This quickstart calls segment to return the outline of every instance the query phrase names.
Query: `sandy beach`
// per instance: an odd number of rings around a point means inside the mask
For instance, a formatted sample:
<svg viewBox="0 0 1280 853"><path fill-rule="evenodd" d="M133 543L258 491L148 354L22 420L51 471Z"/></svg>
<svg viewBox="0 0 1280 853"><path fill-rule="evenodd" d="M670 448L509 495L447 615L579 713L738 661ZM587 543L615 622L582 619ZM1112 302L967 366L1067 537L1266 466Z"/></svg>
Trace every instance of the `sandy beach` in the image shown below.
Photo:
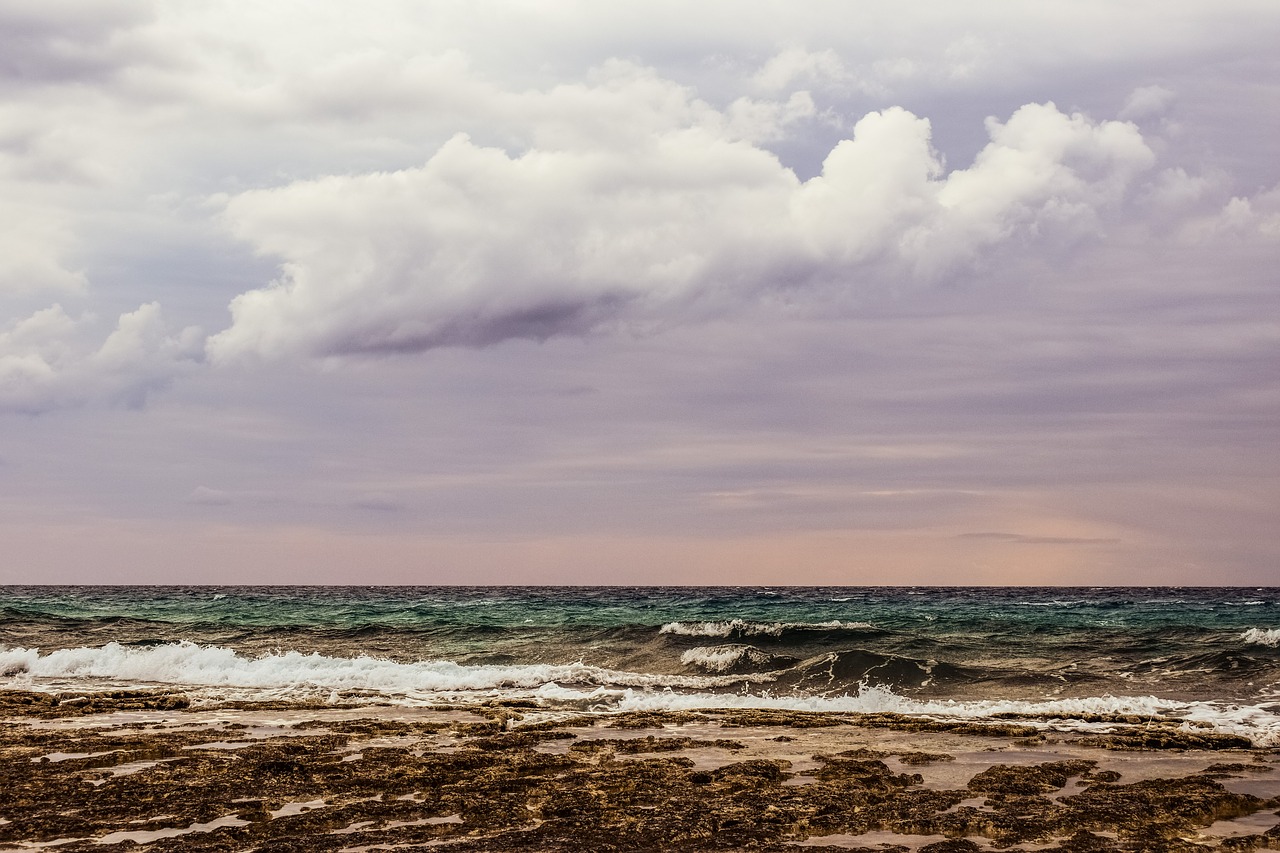
<svg viewBox="0 0 1280 853"><path fill-rule="evenodd" d="M61 695L13 691L0 696L5 796L0 804L0 850L359 851L437 849L456 851L574 850L1147 851L1275 849L1280 846L1280 754L1235 736L1135 718L966 722L874 715L739 710L645 713L579 714L516 702L474 707L239 703L194 708L182 694L149 692Z"/></svg>

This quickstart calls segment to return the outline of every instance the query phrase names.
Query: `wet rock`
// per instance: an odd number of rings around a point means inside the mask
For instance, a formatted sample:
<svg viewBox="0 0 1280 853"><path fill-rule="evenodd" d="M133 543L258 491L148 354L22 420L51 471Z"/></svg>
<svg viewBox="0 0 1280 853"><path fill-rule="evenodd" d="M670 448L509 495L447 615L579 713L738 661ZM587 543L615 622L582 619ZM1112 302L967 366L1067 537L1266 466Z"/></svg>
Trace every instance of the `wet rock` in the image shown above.
<svg viewBox="0 0 1280 853"><path fill-rule="evenodd" d="M920 766L943 762L949 762L955 760L954 756L948 754L921 752L908 752L904 753L899 753L897 757L902 763L911 766Z"/></svg>
<svg viewBox="0 0 1280 853"><path fill-rule="evenodd" d="M852 715L846 722L850 724L870 728L885 728L898 731L917 732L946 732L960 734L1015 738L1022 738L1039 736L1040 732L1038 728L1024 724L934 720L895 714L884 713Z"/></svg>
<svg viewBox="0 0 1280 853"><path fill-rule="evenodd" d="M920 848L920 853L974 853L983 849L978 844L968 839L950 839L929 844Z"/></svg>
<svg viewBox="0 0 1280 853"><path fill-rule="evenodd" d="M824 762L822 767L813 774L819 779L827 782L838 780L843 783L885 790L895 788L903 788L922 783L923 779L919 774L894 774L881 760L832 756L814 755L813 759Z"/></svg>
<svg viewBox="0 0 1280 853"><path fill-rule="evenodd" d="M593 738L573 744L569 749L579 752L596 752L607 749L619 754L633 754L678 751L694 748L714 748L732 750L740 750L745 748L741 742L726 739L702 740L686 737L655 737L650 735L642 738L620 739Z"/></svg>
<svg viewBox="0 0 1280 853"><path fill-rule="evenodd" d="M80 716L115 711L138 710L180 710L190 707L190 701L183 693L164 691L112 691L90 694L52 694L29 691L2 690L0 694L0 716L11 717L33 717L50 718Z"/></svg>
<svg viewBox="0 0 1280 853"><path fill-rule="evenodd" d="M721 711L717 714L722 726L730 727L784 726L797 729L830 727L848 724L844 716L818 712L748 709L750 710Z"/></svg>
<svg viewBox="0 0 1280 853"><path fill-rule="evenodd" d="M661 728L668 725L680 725L693 722L703 722L709 719L705 715L691 712L646 712L642 711L612 715L609 719L608 727L620 729L655 728Z"/></svg>
<svg viewBox="0 0 1280 853"><path fill-rule="evenodd" d="M1146 780L1126 785L1095 784L1081 792L1061 798L1064 813L1058 817L1058 824L1099 831L1108 830L1118 832L1122 838L1143 843L1165 843L1177 835L1211 824L1216 821L1244 816L1259 810L1263 801L1255 797L1230 792L1214 779L1201 776L1190 776L1183 778Z"/></svg>
<svg viewBox="0 0 1280 853"><path fill-rule="evenodd" d="M1093 768L1097 762L1080 760L1074 760L1031 765L995 765L975 775L968 783L968 788L976 792L994 794L1031 795L1049 793L1062 789L1071 777L1080 775Z"/></svg>
<svg viewBox="0 0 1280 853"><path fill-rule="evenodd" d="M528 749L546 741L573 739L578 736L570 732L550 730L542 731L528 731L508 732L500 735L478 738L466 742L467 747L478 749L487 750Z"/></svg>
<svg viewBox="0 0 1280 853"><path fill-rule="evenodd" d="M1223 733L1185 731L1165 725L1136 727L1112 734L1082 739L1080 744L1115 750L1209 750L1248 749L1253 746L1252 741L1242 736Z"/></svg>
<svg viewBox="0 0 1280 853"><path fill-rule="evenodd" d="M1115 840L1107 837L1091 833L1085 830L1080 830L1053 849L1065 853L1107 853L1118 850Z"/></svg>
<svg viewBox="0 0 1280 853"><path fill-rule="evenodd" d="M1261 773L1270 772L1274 769L1269 765L1257 763L1248 764L1237 762L1233 763L1216 763L1199 772L1204 775L1237 775L1243 773Z"/></svg>

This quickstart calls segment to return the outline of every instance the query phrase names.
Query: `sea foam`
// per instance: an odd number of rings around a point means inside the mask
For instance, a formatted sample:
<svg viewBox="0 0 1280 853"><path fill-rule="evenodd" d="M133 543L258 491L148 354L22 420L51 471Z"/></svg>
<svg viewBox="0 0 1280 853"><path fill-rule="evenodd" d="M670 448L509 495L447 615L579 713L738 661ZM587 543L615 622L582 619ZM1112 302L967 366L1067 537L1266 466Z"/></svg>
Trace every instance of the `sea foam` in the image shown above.
<svg viewBox="0 0 1280 853"><path fill-rule="evenodd" d="M793 696L762 694L718 694L624 689L611 698L611 706L621 711L645 711L729 708L874 714L887 713L954 720L1015 719L1030 725L1059 730L1111 730L1111 723L1087 721L1089 717L1118 715L1180 720L1184 730L1200 731L1202 727L1249 738L1257 747L1280 746L1280 717L1273 708L1212 702L1186 702L1147 696L1103 696L1034 701L1008 700L917 700L897 694L887 687L863 684L856 693L834 696ZM602 699L605 691L600 690L594 696Z"/></svg>
<svg viewBox="0 0 1280 853"><path fill-rule="evenodd" d="M681 662L686 665L695 666L710 672L725 672L738 665L750 665L759 666L766 665L775 658L771 655L748 645L729 644L709 647L696 647L685 651L681 656Z"/></svg>
<svg viewBox="0 0 1280 853"><path fill-rule="evenodd" d="M812 623L777 622L769 623L753 622L739 619L720 621L686 621L665 623L658 631L662 634L702 637L759 636L779 637L787 631L874 630L873 624L863 622L854 622L832 621Z"/></svg>
<svg viewBox="0 0 1280 853"><path fill-rule="evenodd" d="M1241 634L1239 638L1247 644L1275 647L1280 646L1280 629L1268 629L1250 628Z"/></svg>
<svg viewBox="0 0 1280 853"><path fill-rule="evenodd" d="M343 658L293 651L246 657L231 649L185 642L142 648L126 647L114 642L101 647L57 650L42 654L36 649L0 648L0 672L10 677L22 674L31 678L78 679L184 686L276 689L281 688L318 688L400 694L537 688L550 683L639 687L669 687L700 690L765 679L761 676L685 676L612 670L581 663L517 665L464 665L444 660L400 662L366 656Z"/></svg>
<svg viewBox="0 0 1280 853"><path fill-rule="evenodd" d="M774 694L760 690L774 683L769 675L680 675L612 670L583 663L469 666L442 660L400 662L365 656L343 658L292 651L250 657L228 648L184 642L150 647L126 647L117 643L52 651L0 646L0 684L38 688L48 683L69 682L79 689L100 689L108 685L169 686L195 690L213 698L241 691L269 692L279 698L312 694L316 691L375 693L399 702L439 701L443 697L522 697L598 711L680 710L702 708L746 708L853 713L888 713L949 719L1021 718L1031 725L1061 729L1105 729L1108 723L1087 721L1092 716L1127 715L1183 721L1184 727L1198 726L1246 737L1259 747L1280 746L1280 702L1252 705L1210 701L1185 701L1146 696L1101 696L1033 701L1008 699L954 700L911 698L880 685L862 684L842 694ZM731 645L690 650L694 658L728 667L752 647ZM1280 631L1259 631L1260 642L1280 642ZM730 687L741 692L714 692Z"/></svg>

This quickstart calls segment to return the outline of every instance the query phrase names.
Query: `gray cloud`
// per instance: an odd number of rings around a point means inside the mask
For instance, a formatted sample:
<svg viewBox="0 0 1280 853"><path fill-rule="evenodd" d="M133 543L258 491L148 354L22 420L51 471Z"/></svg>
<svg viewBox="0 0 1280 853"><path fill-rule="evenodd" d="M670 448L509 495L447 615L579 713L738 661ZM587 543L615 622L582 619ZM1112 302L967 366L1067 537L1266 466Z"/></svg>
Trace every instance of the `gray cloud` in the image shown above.
<svg viewBox="0 0 1280 853"><path fill-rule="evenodd" d="M5 0L0 6L0 86L62 84L80 81L98 82L107 74L120 70L134 57L126 44L129 32L153 19L152 4L146 0L43 0L39 3Z"/></svg>

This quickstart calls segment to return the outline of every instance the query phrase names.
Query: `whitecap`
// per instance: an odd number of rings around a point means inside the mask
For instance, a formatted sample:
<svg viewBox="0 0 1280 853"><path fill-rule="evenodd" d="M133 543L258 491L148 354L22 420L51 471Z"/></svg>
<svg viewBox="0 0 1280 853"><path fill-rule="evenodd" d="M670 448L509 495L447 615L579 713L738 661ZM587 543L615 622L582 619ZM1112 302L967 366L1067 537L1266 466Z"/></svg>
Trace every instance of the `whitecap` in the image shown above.
<svg viewBox="0 0 1280 853"><path fill-rule="evenodd" d="M710 672L725 672L741 664L764 665L773 660L773 656L748 645L729 644L709 647L696 647L685 651L681 657L681 662L687 666L694 666Z"/></svg>
<svg viewBox="0 0 1280 853"><path fill-rule="evenodd" d="M835 620L813 623L778 622L766 623L738 619L717 621L682 621L666 623L660 627L659 634L702 637L765 636L779 637L786 631L863 630L874 630L875 626L866 622L847 622Z"/></svg>
<svg viewBox="0 0 1280 853"><path fill-rule="evenodd" d="M363 655L347 659L291 650L248 657L228 648L184 642L148 647L125 647L114 641L101 647L63 649L41 654L38 650L0 647L0 672L22 671L27 678L122 682L143 685L277 689L361 691L393 695L498 690L528 690L552 683L623 686L642 688L663 687L702 690L742 683L746 680L765 680L766 676L684 676L611 670L582 663L513 665L464 665L446 660L399 662Z"/></svg>
<svg viewBox="0 0 1280 853"><path fill-rule="evenodd" d="M853 713L865 714L888 713L949 720L1017 719L1022 723L1048 729L1079 731L1113 731L1114 724L1088 720L1097 716L1132 716L1181 721L1180 729L1196 732L1211 731L1247 737L1256 747L1280 746L1280 717L1272 706L1253 706L1204 701L1189 702L1146 696L1100 696L1036 701L1014 700L922 700L901 696L885 686L862 684L856 693L833 696L789 696L764 693L744 694L679 693L673 690L651 691L624 690L611 704L619 711L683 710L728 708Z"/></svg>
<svg viewBox="0 0 1280 853"><path fill-rule="evenodd" d="M1267 629L1251 628L1239 635L1239 639L1249 644L1273 647L1280 646L1280 629Z"/></svg>

